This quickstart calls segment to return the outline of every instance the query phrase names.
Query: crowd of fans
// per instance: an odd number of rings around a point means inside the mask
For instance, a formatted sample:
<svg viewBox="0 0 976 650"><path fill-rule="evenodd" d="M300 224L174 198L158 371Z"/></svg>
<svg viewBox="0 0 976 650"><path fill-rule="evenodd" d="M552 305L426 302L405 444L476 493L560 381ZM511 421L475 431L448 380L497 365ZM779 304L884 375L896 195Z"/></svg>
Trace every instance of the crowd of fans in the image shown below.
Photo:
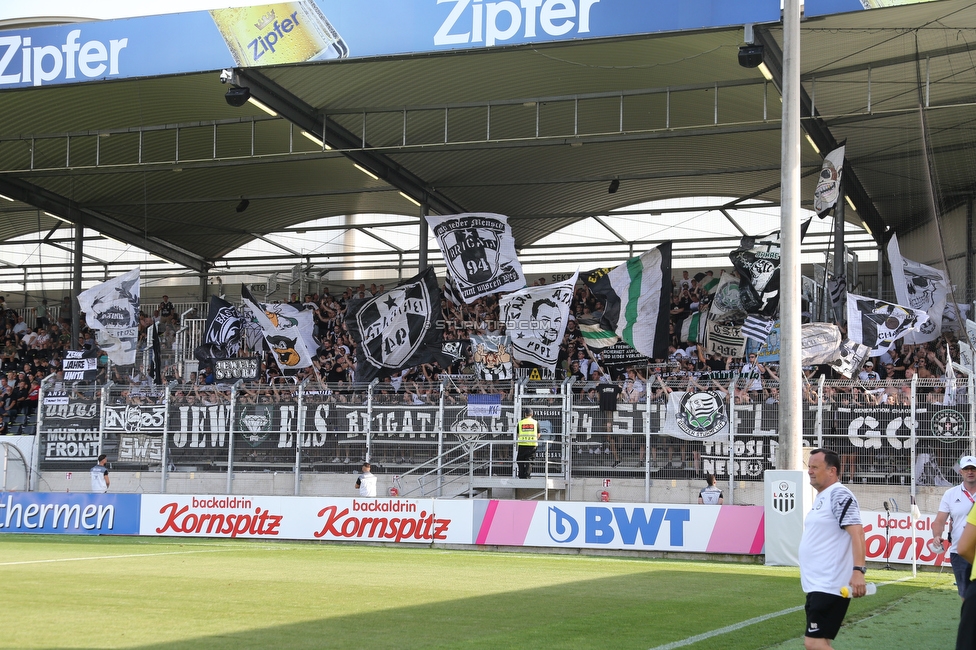
<svg viewBox="0 0 976 650"><path fill-rule="evenodd" d="M553 379L576 378L575 389L585 394L600 383L613 382L621 386L620 400L633 403L664 399L669 390L717 390L728 394L737 403L778 402L777 363L761 363L762 349L736 358L710 354L690 336L682 336L682 324L697 311L706 309L718 280L711 271L690 277L686 270L672 280L669 357L623 367L608 366L585 345L580 323L599 321L605 305L581 283L576 288ZM6 307L0 296L0 311L7 325L1 359L5 377L3 411L8 416L35 409L40 379L59 371L66 349L97 350L95 339L83 320L78 342L71 346L71 302L65 297L56 318L45 300L32 311L35 323L30 327L22 315ZM939 380L945 378L949 352L958 360L958 343L951 330L933 342L920 345L898 344L890 351L868 361L849 386L832 388L826 398L839 400L838 393L864 404L899 403L905 399L905 386L886 386L887 380ZM295 308L313 310L315 349L312 367L298 371L294 378L300 381L308 377L330 384L355 384L355 345L344 324L346 303L355 298L364 298L384 292L384 285L359 285L334 294L327 288L302 298L293 293L289 302ZM387 400L427 404L436 396L423 385L436 383L444 376L473 376L475 359L468 345L464 354L440 367L436 362L408 368L383 380L378 392ZM444 341L468 342L473 335L505 334L505 325L499 314L499 294L458 305L443 297ZM140 312L140 341L144 346L149 326L157 324L164 350L173 350L181 318L166 295L153 310ZM109 377L103 355L99 380L123 384L148 384L151 380L142 364L113 368ZM163 380L202 384L213 383L213 376L204 365L199 373L185 377L177 364L164 364ZM816 381L821 376L843 380L829 365L804 368L806 399L816 400ZM938 381L921 381L919 390L927 401L943 401L947 395ZM270 355L264 358L262 382L278 383L285 379ZM480 383L481 390L497 392L505 382ZM741 380L733 386L728 381L736 375Z"/></svg>

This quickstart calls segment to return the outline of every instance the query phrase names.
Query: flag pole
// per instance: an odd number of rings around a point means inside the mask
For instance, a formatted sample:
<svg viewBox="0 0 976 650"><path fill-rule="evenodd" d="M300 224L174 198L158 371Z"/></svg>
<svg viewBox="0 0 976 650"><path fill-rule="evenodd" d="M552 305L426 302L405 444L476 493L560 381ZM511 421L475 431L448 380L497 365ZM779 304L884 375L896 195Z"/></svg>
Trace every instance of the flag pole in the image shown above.
<svg viewBox="0 0 976 650"><path fill-rule="evenodd" d="M801 323L800 286L800 68L800 0L784 0L783 70L782 75L783 99L781 134L782 157L781 172L781 300L780 428L777 469L800 470L802 466L802 424L800 415L802 411L800 327Z"/></svg>

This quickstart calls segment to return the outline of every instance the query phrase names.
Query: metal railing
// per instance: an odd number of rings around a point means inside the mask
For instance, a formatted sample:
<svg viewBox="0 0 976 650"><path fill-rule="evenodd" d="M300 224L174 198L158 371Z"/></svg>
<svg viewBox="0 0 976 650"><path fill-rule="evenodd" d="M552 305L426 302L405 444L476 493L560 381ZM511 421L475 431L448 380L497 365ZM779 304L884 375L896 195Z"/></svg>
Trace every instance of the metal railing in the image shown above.
<svg viewBox="0 0 976 650"><path fill-rule="evenodd" d="M375 472L418 480L421 494L444 494L458 485L458 476L512 477L516 422L530 406L551 449L535 465L549 475L572 479L599 478L643 479L647 495L653 480L699 479L712 473L733 492L737 481L761 481L765 469L775 469L780 411L775 383L735 377L712 383L688 377L657 377L621 382L621 398L612 409L594 397L593 384L522 381L487 383L454 378L437 384L416 382L357 384L295 383L215 385L56 385L46 380L42 388L36 460L39 471L86 470L97 453L107 453L115 471L160 471L163 491L170 472L225 472L230 490L235 472L294 472L297 493L301 474L346 472L368 458ZM807 385L801 414L804 446L834 448L841 455L844 482L911 487L954 483L953 467L961 455L975 453L973 379L870 382L821 380ZM689 434L677 428L681 400L695 396L715 410L702 416L720 427Z"/></svg>

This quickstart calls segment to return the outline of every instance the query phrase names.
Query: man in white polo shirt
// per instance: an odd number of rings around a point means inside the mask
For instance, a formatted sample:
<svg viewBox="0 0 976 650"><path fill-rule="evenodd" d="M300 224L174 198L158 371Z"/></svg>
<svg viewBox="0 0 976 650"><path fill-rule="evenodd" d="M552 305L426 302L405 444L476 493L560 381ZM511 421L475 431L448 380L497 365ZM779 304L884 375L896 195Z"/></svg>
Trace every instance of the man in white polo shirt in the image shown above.
<svg viewBox="0 0 976 650"><path fill-rule="evenodd" d="M853 597L862 597L866 592L865 539L857 500L849 489L840 483L840 459L835 451L817 448L809 455L808 472L811 486L818 492L804 523L804 529L799 549L799 559L802 589L807 595L805 608L807 623L804 641L805 650L831 649L831 641L837 636L851 600L840 595L841 588L850 585Z"/></svg>
<svg viewBox="0 0 976 650"><path fill-rule="evenodd" d="M946 491L940 503L938 514L932 525L933 540L942 546L942 536L947 520L951 518L950 541L949 551L951 564L955 575L957 589L961 598L965 598L965 591L971 577L972 565L957 553L957 544L966 525L966 518L976 501L976 457L967 455L960 459L960 470L963 480L962 484L953 487Z"/></svg>

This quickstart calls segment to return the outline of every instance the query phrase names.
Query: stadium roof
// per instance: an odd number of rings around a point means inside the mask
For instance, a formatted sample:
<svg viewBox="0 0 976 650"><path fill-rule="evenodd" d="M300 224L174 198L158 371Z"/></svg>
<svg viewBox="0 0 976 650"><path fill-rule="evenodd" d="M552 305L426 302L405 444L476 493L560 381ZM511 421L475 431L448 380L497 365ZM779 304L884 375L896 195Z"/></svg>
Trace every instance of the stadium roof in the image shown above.
<svg viewBox="0 0 976 650"><path fill-rule="evenodd" d="M384 213L420 216L416 202L426 202L431 213L496 212L509 215L519 246L527 246L566 225L628 205L673 197L730 196L774 206L779 202L781 25L756 25L756 37L775 82L767 83L757 68L741 68L736 58L744 37L742 27L609 39L236 70L236 82L279 114L275 118L251 104L229 107L217 72L14 90L0 92L0 193L14 201L1 201L0 241L59 226L58 217L82 224L200 272L242 244L303 222L336 215ZM803 128L822 153L846 139L848 192L858 211L847 210L848 222L864 222L877 239L886 229L905 230L931 218L928 184L935 180L943 210L958 196L971 193L975 131L972 122L976 4L969 0L942 1L808 19L802 25ZM822 156L806 145L802 148L804 206L810 205ZM403 250L408 266L416 261L417 251ZM302 135L324 138L330 150ZM935 163L929 174L926 149Z"/></svg>

